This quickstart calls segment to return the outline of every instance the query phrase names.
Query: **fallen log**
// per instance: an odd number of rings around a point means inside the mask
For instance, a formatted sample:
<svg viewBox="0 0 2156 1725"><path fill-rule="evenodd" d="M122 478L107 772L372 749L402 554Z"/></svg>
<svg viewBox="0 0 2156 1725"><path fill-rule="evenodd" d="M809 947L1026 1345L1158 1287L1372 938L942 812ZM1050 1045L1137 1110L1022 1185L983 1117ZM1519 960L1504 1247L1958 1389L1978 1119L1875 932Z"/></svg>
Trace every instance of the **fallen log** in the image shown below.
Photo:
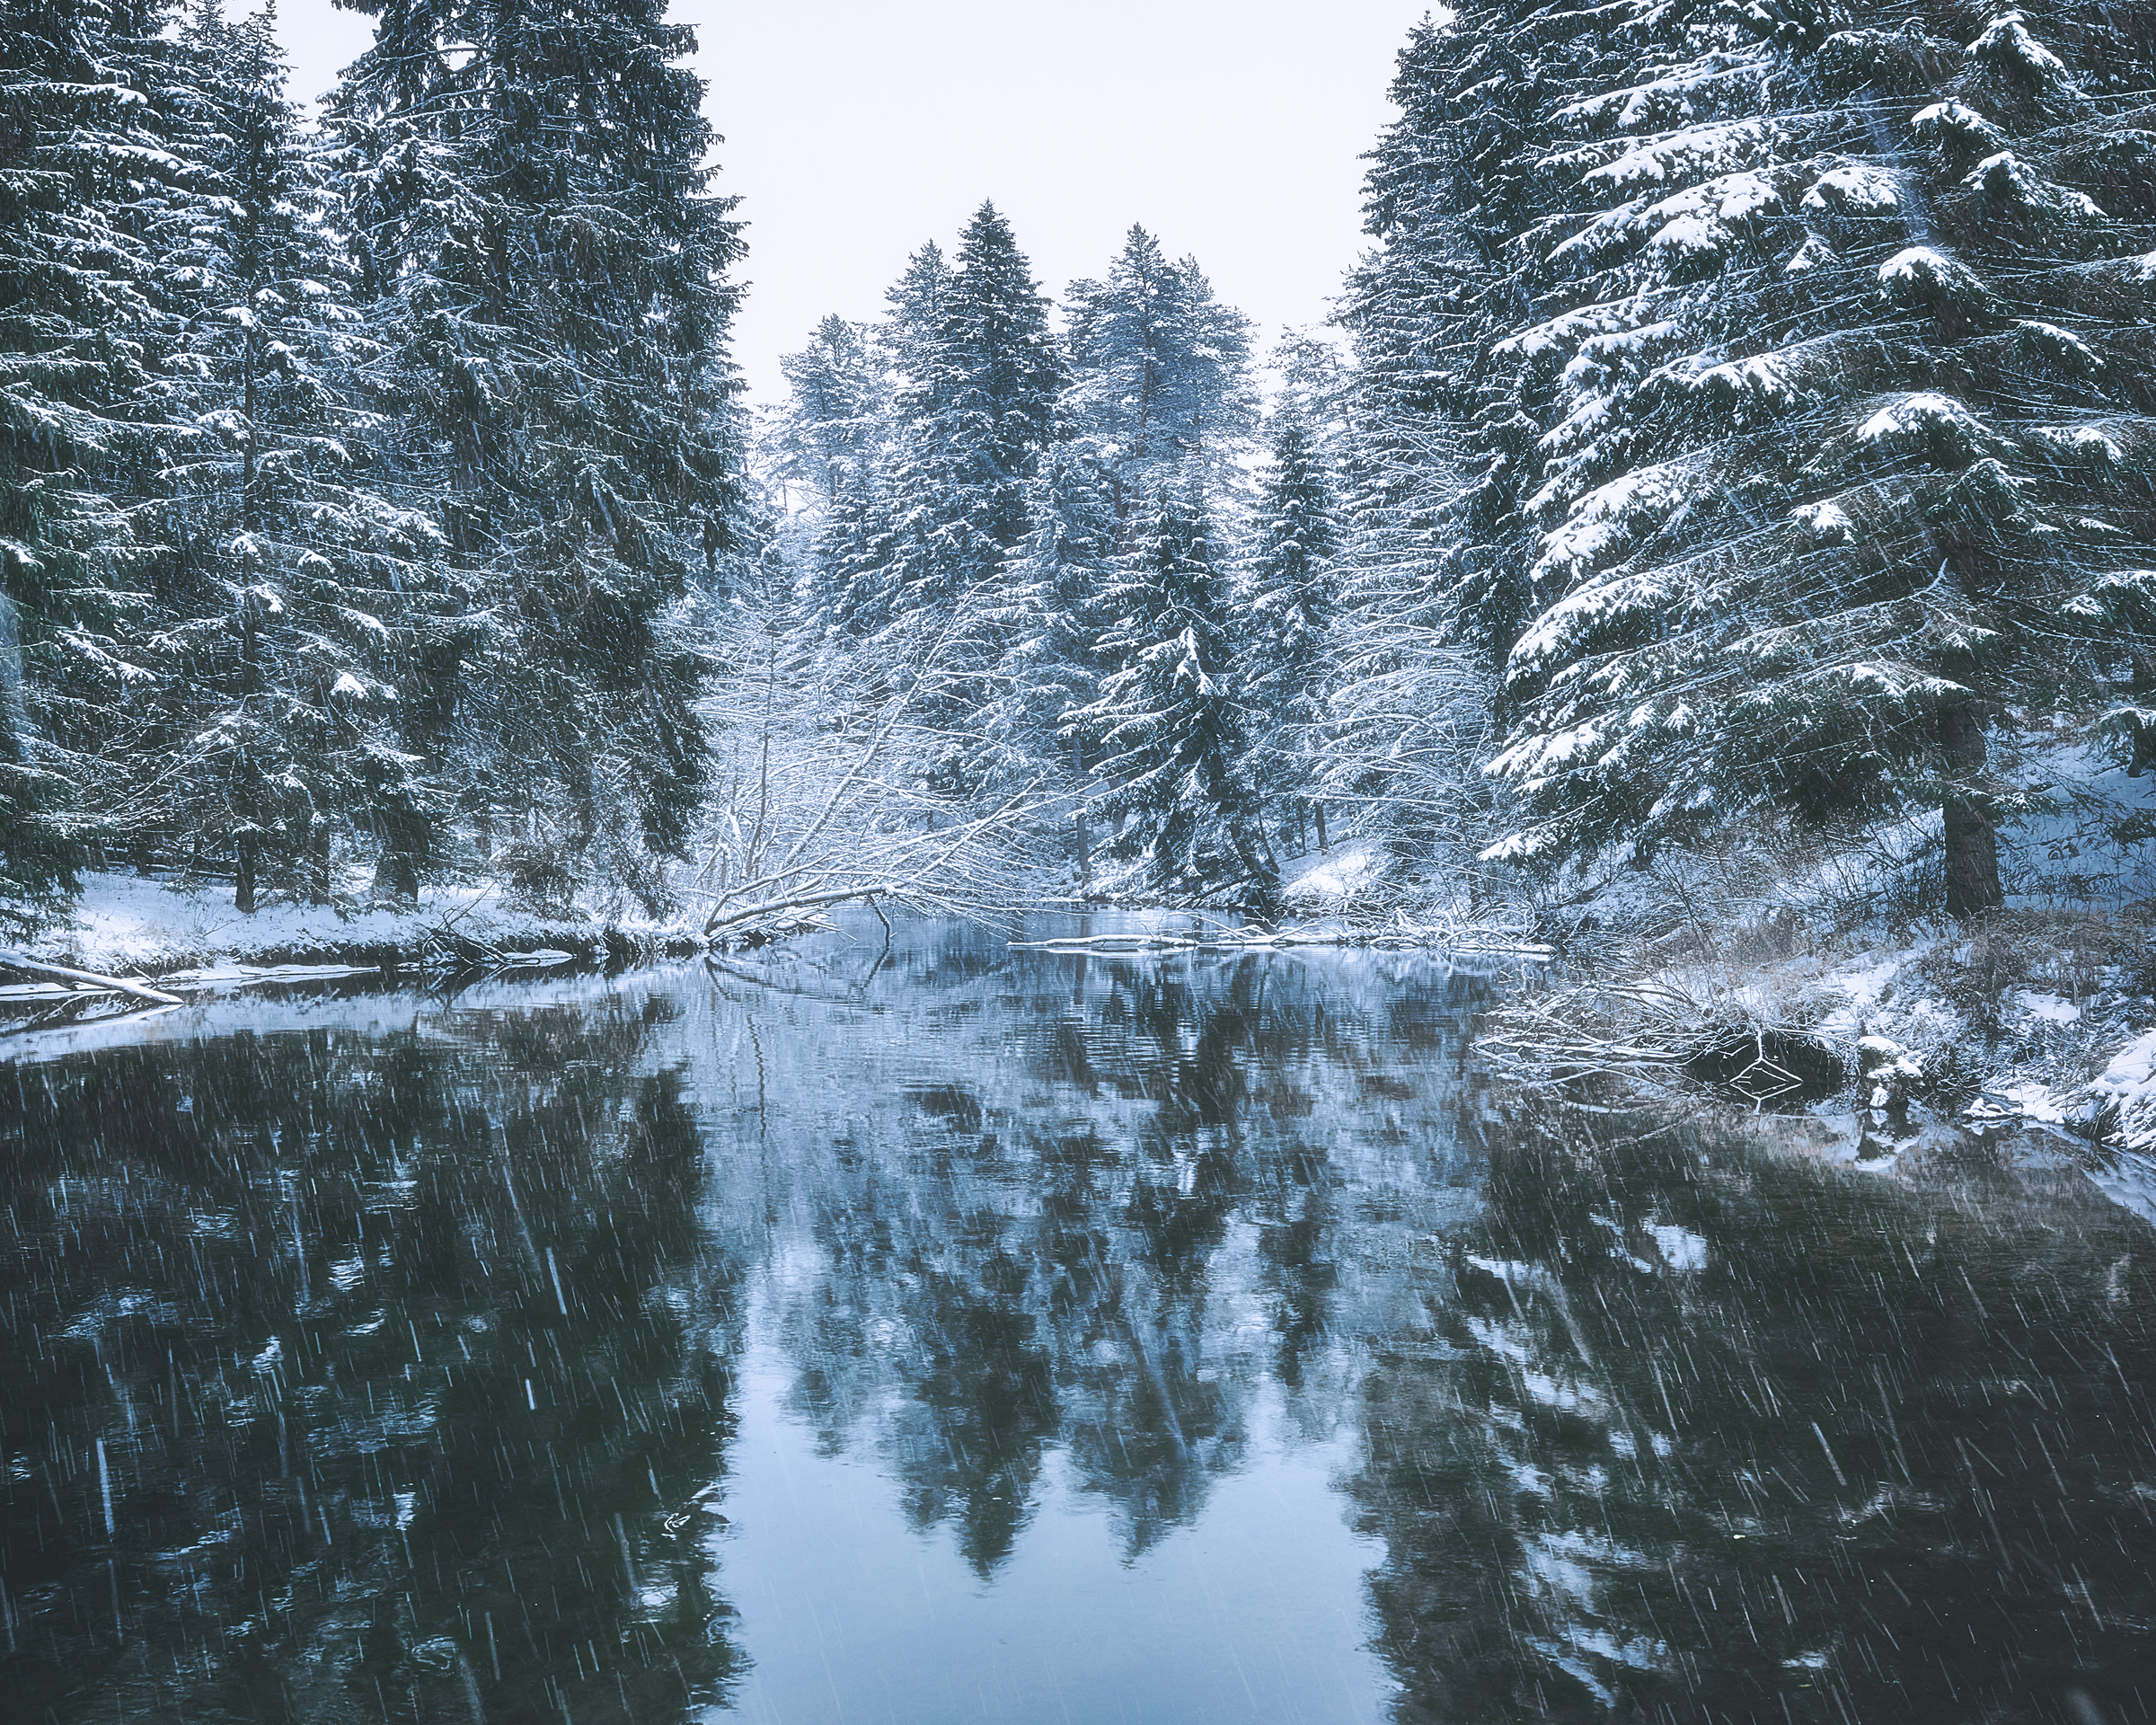
<svg viewBox="0 0 2156 1725"><path fill-rule="evenodd" d="M46 963L8 949L0 949L0 967L59 981L86 985L134 996L158 1005L175 1006L184 1004L179 997L125 978Z"/></svg>

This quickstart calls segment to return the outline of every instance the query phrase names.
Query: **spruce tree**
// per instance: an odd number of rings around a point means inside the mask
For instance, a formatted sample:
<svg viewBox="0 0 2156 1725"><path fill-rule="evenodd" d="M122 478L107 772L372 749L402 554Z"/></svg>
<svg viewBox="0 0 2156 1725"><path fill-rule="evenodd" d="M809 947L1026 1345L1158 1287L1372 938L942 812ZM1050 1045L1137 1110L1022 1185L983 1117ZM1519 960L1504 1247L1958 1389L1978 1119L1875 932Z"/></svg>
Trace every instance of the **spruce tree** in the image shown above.
<svg viewBox="0 0 2156 1725"><path fill-rule="evenodd" d="M1116 510L1117 487L1112 466L1087 442L1054 444L1043 459L1029 507L1033 529L982 621L1005 645L972 727L980 739L972 778L987 789L1010 791L1045 782L1080 790L1088 779L1087 738L1078 712L1095 700L1103 667L1097 650L1102 598L1113 585L1120 533Z"/></svg>
<svg viewBox="0 0 2156 1725"><path fill-rule="evenodd" d="M321 155L302 137L270 9L229 25L207 4L189 19L175 45L193 77L168 88L172 126L190 143L198 180L147 227L158 256L159 299L173 323L152 398L163 422L155 485L166 547L142 658L160 673L130 761L135 824L195 854L230 862L241 911L266 887L330 897L332 845L356 831L374 832L420 792L391 723L406 639L405 595L420 590L436 537L429 521L369 490L371 445L381 427L351 402L355 367L372 355L350 296L350 273L333 241Z"/></svg>
<svg viewBox="0 0 2156 1725"><path fill-rule="evenodd" d="M897 403L898 447L885 482L893 505L886 579L897 613L938 622L950 618L960 598L991 578L1018 547L1028 531L1027 488L1048 435L1062 371L1047 322L1047 308L1005 218L984 202L962 234L954 270L939 308L921 307L934 322Z"/></svg>
<svg viewBox="0 0 2156 1725"><path fill-rule="evenodd" d="M129 686L147 674L129 659L126 638L142 606L139 549L124 493L139 454L135 425L147 376L142 359L157 330L149 255L119 217L128 189L159 181L172 169L144 90L162 13L124 2L47 5L9 0L0 9L0 900L21 924L71 890L114 798L111 763L123 739Z"/></svg>
<svg viewBox="0 0 2156 1725"><path fill-rule="evenodd" d="M808 347L781 358L790 396L779 414L772 441L776 477L801 490L806 505L827 510L865 482L865 470L875 451L885 392L883 374L865 329L830 314L817 326Z"/></svg>
<svg viewBox="0 0 2156 1725"><path fill-rule="evenodd" d="M1193 489L1157 492L1100 605L1105 620L1095 650L1105 667L1098 698L1074 715L1095 757L1095 812L1116 824L1115 853L1142 862L1150 884L1167 890L1243 886L1255 907L1269 911L1277 886L1277 865L1263 832L1258 799L1248 772L1250 728L1228 583L1217 563L1204 499Z"/></svg>
<svg viewBox="0 0 2156 1725"><path fill-rule="evenodd" d="M676 63L695 43L650 0L503 10L443 0L374 4L378 40L350 71L339 99L357 245L386 346L382 405L413 420L403 457L414 480L440 488L444 526L469 588L470 603L435 632L412 709L433 731L418 741L468 759L466 801L507 804L532 878L601 861L651 902L663 895L654 862L684 847L704 768L695 701L702 661L676 620L694 558L731 552L743 536L725 341L737 292L723 279L742 249L729 199L711 194L702 82Z"/></svg>
<svg viewBox="0 0 2156 1725"><path fill-rule="evenodd" d="M1071 380L1060 407L1074 433L1091 438L1114 463L1124 489L1127 512L1184 473L1217 493L1255 420L1255 398L1249 373L1249 321L1217 301L1194 258L1172 261L1145 228L1134 225L1104 281L1074 281L1068 292Z"/></svg>
<svg viewBox="0 0 2156 1725"><path fill-rule="evenodd" d="M1243 597L1249 615L1251 703L1261 730L1251 770L1270 796L1306 797L1317 749L1316 730L1322 717L1326 659L1332 638L1339 597L1334 562L1340 541L1333 485L1310 430L1299 414L1281 412L1274 428L1271 461L1260 478L1251 557Z"/></svg>
<svg viewBox="0 0 2156 1725"><path fill-rule="evenodd" d="M930 375L953 285L953 269L937 243L931 239L909 257L905 270L886 293L887 313L877 327L876 341L887 366L906 380L919 382Z"/></svg>
<svg viewBox="0 0 2156 1725"><path fill-rule="evenodd" d="M1938 810L1948 909L1966 913L2000 901L1995 831L2024 801L1986 759L1986 739L2032 700L2097 719L2131 681L2151 518L2127 450L2147 421L2134 305L2146 235L2125 160L2133 102L2156 65L2145 21L2111 30L2065 6L1975 23L1948 6L1913 4L1864 27L1698 5L1602 9L1482 7L1420 37L1404 67L1422 129L1393 140L1372 182L1379 208L1416 210L1374 276L1438 284L1394 345L1428 359L1429 394L1466 467L1445 562L1456 631L1504 665L1509 736L1497 765L1526 799L1529 821L1497 851L1517 859L1699 842L1776 813L1840 826Z"/></svg>
<svg viewBox="0 0 2156 1725"><path fill-rule="evenodd" d="M919 250L886 296L889 310L875 332L875 344L893 378L870 458L851 470L852 483L834 499L817 544L817 564L822 611L830 624L860 641L878 638L897 626L907 638L902 658L950 626L967 596L975 595L1016 549L1029 527L1026 491L1047 436L1059 370L1043 299L1005 219L985 202L968 225L954 269L932 241ZM967 652L976 673L987 645L977 642Z"/></svg>

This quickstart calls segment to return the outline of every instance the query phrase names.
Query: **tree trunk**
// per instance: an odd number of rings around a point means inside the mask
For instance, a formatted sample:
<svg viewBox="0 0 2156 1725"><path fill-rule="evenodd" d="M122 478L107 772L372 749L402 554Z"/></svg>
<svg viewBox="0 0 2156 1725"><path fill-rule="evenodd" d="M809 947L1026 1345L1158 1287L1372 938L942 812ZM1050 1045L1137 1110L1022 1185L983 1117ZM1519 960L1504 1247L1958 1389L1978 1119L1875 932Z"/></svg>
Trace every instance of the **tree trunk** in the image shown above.
<svg viewBox="0 0 2156 1725"><path fill-rule="evenodd" d="M327 904L330 899L330 824L318 814L306 823L306 901L310 904Z"/></svg>
<svg viewBox="0 0 2156 1725"><path fill-rule="evenodd" d="M398 847L398 842L393 836L379 854L375 881L376 893L408 904L416 903L419 885L416 861L409 850Z"/></svg>
<svg viewBox="0 0 2156 1725"><path fill-rule="evenodd" d="M242 830L237 838L237 859L235 868L234 908L243 915L252 915L256 909L257 860L260 838L252 827Z"/></svg>
<svg viewBox="0 0 2156 1725"><path fill-rule="evenodd" d="M1947 912L1958 918L1998 908L2004 903L1999 871L1996 832L1987 799L1973 791L1967 795L1949 794L1943 803ZM1973 702L1964 700L1942 708L1939 716L1940 743L1949 782L1971 783L1985 765L1986 749L1981 720Z"/></svg>
<svg viewBox="0 0 2156 1725"><path fill-rule="evenodd" d="M257 869L260 848L260 824L262 814L261 778L252 747L242 752L234 803L239 824L236 845L234 908L243 915L252 915L256 909ZM252 589L242 596L242 659L241 691L243 703L251 705L260 688L260 646L255 599Z"/></svg>
<svg viewBox="0 0 2156 1725"><path fill-rule="evenodd" d="M1324 808L1321 801L1316 801L1312 804L1315 821L1320 852L1322 855L1330 851Z"/></svg>

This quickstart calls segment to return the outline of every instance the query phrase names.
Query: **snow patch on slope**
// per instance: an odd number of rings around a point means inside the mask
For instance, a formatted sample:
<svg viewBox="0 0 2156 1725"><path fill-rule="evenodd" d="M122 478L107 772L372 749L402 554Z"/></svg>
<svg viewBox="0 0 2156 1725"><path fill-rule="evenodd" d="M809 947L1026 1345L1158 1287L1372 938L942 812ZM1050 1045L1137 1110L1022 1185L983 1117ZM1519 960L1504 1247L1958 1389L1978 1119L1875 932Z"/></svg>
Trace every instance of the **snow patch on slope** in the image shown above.
<svg viewBox="0 0 2156 1725"><path fill-rule="evenodd" d="M430 885L416 906L340 908L273 902L244 916L230 903L229 889L184 888L127 873L87 873L69 924L37 942L40 954L105 974L163 973L218 959L239 959L270 952L348 954L369 948L411 949L446 923L458 933L486 942L537 933L537 919L503 906L494 882Z"/></svg>
<svg viewBox="0 0 2156 1725"><path fill-rule="evenodd" d="M1385 860L1382 844L1372 836L1339 842L1328 854L1310 854L1290 862L1283 871L1282 896L1292 903L1303 904L1334 902L1376 884L1383 871Z"/></svg>

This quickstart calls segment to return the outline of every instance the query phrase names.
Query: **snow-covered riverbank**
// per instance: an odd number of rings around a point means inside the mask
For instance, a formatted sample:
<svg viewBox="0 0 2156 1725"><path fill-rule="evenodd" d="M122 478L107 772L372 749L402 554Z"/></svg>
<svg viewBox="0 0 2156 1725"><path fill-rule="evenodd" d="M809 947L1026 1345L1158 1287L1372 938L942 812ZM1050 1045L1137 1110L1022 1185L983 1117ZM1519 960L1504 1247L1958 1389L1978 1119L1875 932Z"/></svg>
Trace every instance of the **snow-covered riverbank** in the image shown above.
<svg viewBox="0 0 2156 1725"><path fill-rule="evenodd" d="M26 951L40 960L110 975L186 981L275 967L401 968L430 963L479 964L548 953L588 961L663 951L686 944L685 929L649 922L540 916L505 904L495 882L446 882L428 884L413 905L396 906L352 900L324 907L273 901L247 915L234 910L228 889L109 872L87 874L68 917L28 943Z"/></svg>

